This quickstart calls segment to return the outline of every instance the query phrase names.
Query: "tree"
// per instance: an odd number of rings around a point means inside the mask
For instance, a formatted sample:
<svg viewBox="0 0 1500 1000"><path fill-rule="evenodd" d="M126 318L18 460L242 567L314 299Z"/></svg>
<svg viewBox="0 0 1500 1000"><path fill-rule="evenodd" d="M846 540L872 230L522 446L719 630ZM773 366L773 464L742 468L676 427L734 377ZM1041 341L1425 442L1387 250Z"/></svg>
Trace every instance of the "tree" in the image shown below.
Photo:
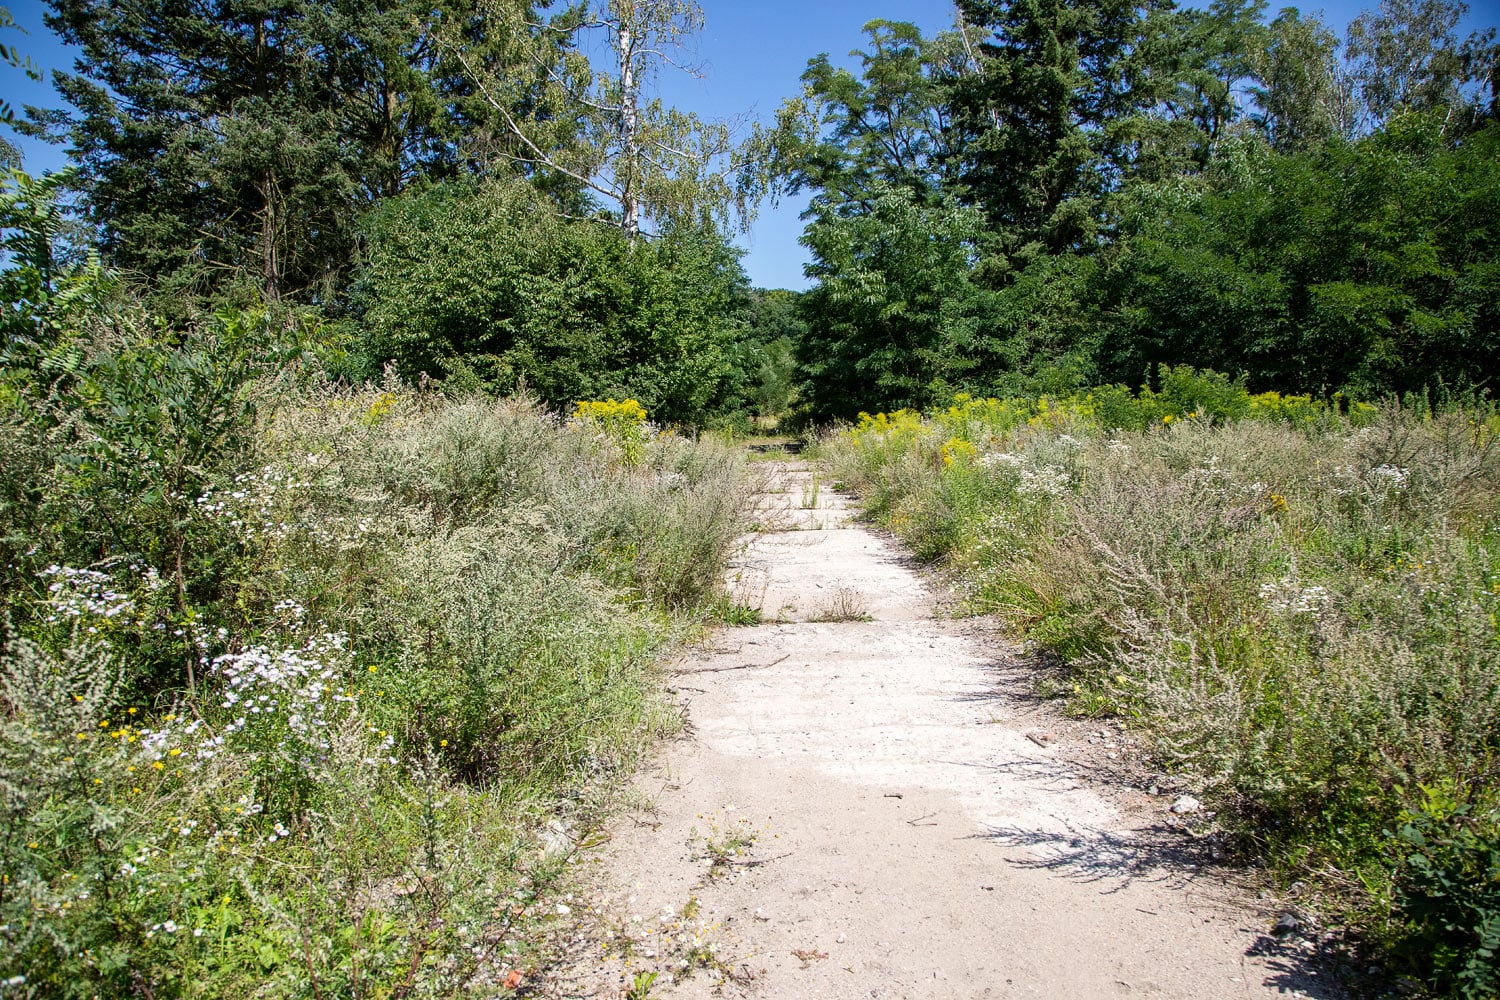
<svg viewBox="0 0 1500 1000"><path fill-rule="evenodd" d="M1352 136L1354 121L1350 80L1338 61L1338 37L1316 15L1305 18L1294 8L1286 8L1271 22L1267 44L1254 61L1257 85L1252 92L1260 109L1253 117L1275 150L1292 153L1319 145L1335 135Z"/></svg>
<svg viewBox="0 0 1500 1000"><path fill-rule="evenodd" d="M359 347L373 376L391 361L406 378L432 377L460 390L512 391L520 381L551 405L566 406L577 400L634 397L659 419L698 422L714 409L729 368L726 352L739 327L736 313L746 285L736 251L712 231L674 228L654 240L630 241L619 228L558 218L554 203L518 177L503 176L441 184L386 201L367 222L368 249L353 295L359 318Z"/></svg>
<svg viewBox="0 0 1500 1000"><path fill-rule="evenodd" d="M13 46L0 44L0 64L20 69L32 80L41 80L41 73L29 57L23 55ZM0 166L19 167L21 159L20 150L7 138L0 136ZM14 126L17 120L14 109L7 100L0 98L0 125ZM0 30L19 29L9 10L0 5Z"/></svg>
<svg viewBox="0 0 1500 1000"><path fill-rule="evenodd" d="M1444 109L1398 116L1380 131L1351 143L1337 140L1294 154L1276 155L1261 147L1242 170L1170 203L1137 192L1109 261L1098 320L1105 335L1098 356L1103 377L1133 383L1150 365L1183 363L1246 376L1254 388L1321 393L1342 389L1366 398L1434 386L1478 386L1495 377L1500 348L1500 269L1494 264L1500 243L1500 125L1490 123L1455 144L1441 133Z"/></svg>
<svg viewBox="0 0 1500 1000"><path fill-rule="evenodd" d="M1492 27L1483 31L1475 31L1466 41L1463 48L1465 77L1475 85L1472 113L1476 119L1500 120L1500 45L1497 41L1496 29Z"/></svg>
<svg viewBox="0 0 1500 1000"><path fill-rule="evenodd" d="M527 41L529 61L537 74L538 94L523 108L515 89L528 83L474 66L458 45L454 50L511 141L502 154L526 173L568 182L595 197L590 212L607 211L630 240L638 236L646 219L668 224L726 224L732 215L747 220L764 182L756 169L765 162L769 138L757 128L745 143L737 143L729 123L706 121L646 96L653 77L665 66L682 68L677 55L684 41L703 27L703 13L694 0L602 0L578 4L544 24L518 8L504 7L486 14L501 21L495 28ZM610 65L602 72L584 54L593 47L605 51Z"/></svg>
<svg viewBox="0 0 1500 1000"><path fill-rule="evenodd" d="M1372 124L1384 123L1396 109L1419 111L1456 105L1465 76L1463 52L1455 28L1468 8L1461 0L1382 0L1378 11L1365 11L1349 25L1347 53L1353 63L1363 103Z"/></svg>
<svg viewBox="0 0 1500 1000"><path fill-rule="evenodd" d="M41 117L49 132L70 142L103 251L113 264L183 288L218 288L249 275L265 297L326 298L353 256L353 217L377 198L391 195L420 177L450 170L454 159L442 98L435 91L435 51L425 36L431 8L403 0L225 0L208 6L165 0L51 0L47 24L81 51L73 73L54 74L60 94L78 111Z"/></svg>
<svg viewBox="0 0 1500 1000"><path fill-rule="evenodd" d="M783 289L751 289L746 297L743 315L746 328L737 345L737 368L740 374L739 389L746 407L762 418L778 418L789 411L796 397L796 352L807 332L807 327L800 315L799 305L801 293Z"/></svg>
<svg viewBox="0 0 1500 1000"><path fill-rule="evenodd" d="M801 298L801 311L809 329L799 348L799 359L815 418L850 417L859 412L924 406L947 398L958 383L984 361L978 350L988 294L971 282L984 225L982 213L947 201L936 205L925 204L908 191L875 184L868 195L868 211L845 215L825 206L810 222L801 240L814 256L807 273L819 283Z"/></svg>
<svg viewBox="0 0 1500 1000"><path fill-rule="evenodd" d="M1241 115L1241 95L1253 72L1255 56L1267 46L1266 31L1260 20L1266 5L1265 0L1213 0L1205 11L1189 10L1174 12L1178 50L1173 73L1167 82L1172 93L1165 104L1194 125L1200 134L1193 159L1197 170L1206 166L1216 144Z"/></svg>
<svg viewBox="0 0 1500 1000"><path fill-rule="evenodd" d="M1138 112L1149 97L1146 91L1137 92L1127 57L1144 35L1145 14L1138 0L958 0L963 23L991 33L977 48L977 70L955 80L949 90L960 178L965 200L982 207L991 224L1012 249L1036 240L1055 250L1083 247L1094 232L1093 200L1111 181L1109 164L1100 162L1100 150L1108 146L1108 127Z"/></svg>
<svg viewBox="0 0 1500 1000"><path fill-rule="evenodd" d="M1256 54L1266 45L1266 29L1260 22L1265 0L1215 0L1204 9L1176 9L1170 4L1144 4L1134 35L1119 59L1118 77L1127 83L1114 116L1095 128L1094 146L1104 175L1100 191L1107 194L1135 182L1155 183L1186 174L1202 174L1216 156L1219 145L1242 119Z"/></svg>
<svg viewBox="0 0 1500 1000"><path fill-rule="evenodd" d="M962 73L967 57L960 35L949 31L926 40L914 24L874 19L863 27L870 41L866 49L850 53L861 61L860 76L832 65L825 53L810 60L802 78L804 94L784 108L784 116L806 123L798 142L784 152L782 162L791 190L814 189L822 202L853 203L863 199L873 183L905 188L922 201L939 201L950 186L951 130L942 87Z"/></svg>
<svg viewBox="0 0 1500 1000"><path fill-rule="evenodd" d="M0 385L15 379L39 378L44 380L66 371L69 365L60 360L70 352L77 353L78 334L88 313L100 308L111 278L93 254L71 261L59 238L67 223L57 203L59 192L74 179L70 168L36 179L15 168L0 173L0 259L6 264L0 275Z"/></svg>

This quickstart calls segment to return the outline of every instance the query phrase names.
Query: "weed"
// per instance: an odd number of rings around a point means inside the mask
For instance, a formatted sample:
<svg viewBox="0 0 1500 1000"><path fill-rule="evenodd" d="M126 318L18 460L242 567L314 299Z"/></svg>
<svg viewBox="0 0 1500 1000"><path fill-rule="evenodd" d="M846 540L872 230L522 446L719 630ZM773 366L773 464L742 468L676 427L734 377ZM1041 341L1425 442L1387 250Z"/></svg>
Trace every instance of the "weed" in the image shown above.
<svg viewBox="0 0 1500 1000"><path fill-rule="evenodd" d="M693 850L696 858L709 860L711 877L718 878L727 874L734 865L741 863L763 833L747 819L742 817L731 822L721 818L717 812L698 817L708 825L702 834L695 827L690 831L689 844Z"/></svg>
<svg viewBox="0 0 1500 1000"><path fill-rule="evenodd" d="M728 447L643 430L627 450L592 412L564 424L525 401L447 400L389 382L376 391L229 380L224 405L190 425L146 398L238 362L208 338L165 359L135 358L155 375L115 385L120 401L55 435L43 426L64 416L10 408L0 415L5 651L1 658L0 783L3 811L0 979L24 975L30 996L380 994L494 995L526 961L532 927L571 850L538 851L539 831L556 811L586 831L598 787L628 767L655 735L677 724L652 666L663 647L699 629L742 523L742 456ZM88 374L101 381L129 368L122 362Z"/></svg>
<svg viewBox="0 0 1500 1000"><path fill-rule="evenodd" d="M791 951L792 956L798 959L802 969L809 969L813 962L826 960L830 955L825 951L821 951L815 948L802 949L798 948Z"/></svg>
<svg viewBox="0 0 1500 1000"><path fill-rule="evenodd" d="M1401 943L1401 951L1415 969L1426 972L1438 989L1467 998L1489 998L1500 993L1500 843L1500 806L1476 812L1473 802L1461 800L1452 786L1422 788L1423 799L1392 837L1392 848L1397 852L1396 893L1399 907L1411 922L1411 931Z"/></svg>
<svg viewBox="0 0 1500 1000"><path fill-rule="evenodd" d="M653 987L657 980L659 974L654 971L643 971L635 974L625 994L626 1000L649 1000Z"/></svg>
<svg viewBox="0 0 1500 1000"><path fill-rule="evenodd" d="M866 599L857 589L845 586L837 586L825 602L820 603L810 620L816 622L850 622L871 620Z"/></svg>
<svg viewBox="0 0 1500 1000"><path fill-rule="evenodd" d="M816 470L812 473L809 483L803 487L800 505L801 509L815 509L819 506L820 484L819 474Z"/></svg>
<svg viewBox="0 0 1500 1000"><path fill-rule="evenodd" d="M712 621L732 626L746 626L762 624L763 619L762 611L757 607L738 603L726 594L705 605L705 612Z"/></svg>

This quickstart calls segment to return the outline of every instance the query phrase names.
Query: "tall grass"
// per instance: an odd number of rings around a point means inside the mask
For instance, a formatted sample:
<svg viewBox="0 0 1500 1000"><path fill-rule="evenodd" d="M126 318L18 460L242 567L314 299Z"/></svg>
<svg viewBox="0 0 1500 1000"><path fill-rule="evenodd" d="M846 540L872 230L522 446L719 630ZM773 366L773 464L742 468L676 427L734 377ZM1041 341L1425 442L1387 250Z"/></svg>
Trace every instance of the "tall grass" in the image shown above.
<svg viewBox="0 0 1500 1000"><path fill-rule="evenodd" d="M525 400L451 399L394 385L357 391L279 375L229 394L247 404L224 409L233 430L177 468L159 459L189 416L136 433L68 387L21 391L0 416L7 640L0 668L0 996L500 996L519 983L543 897L567 852L541 849L535 834L545 820L582 832L597 789L674 723L653 666L663 647L695 628L742 522L746 486L739 457L728 448L635 426L629 439L600 421L557 419ZM83 398L77 420L48 407ZM83 379L110 380L102 364Z"/></svg>
<svg viewBox="0 0 1500 1000"><path fill-rule="evenodd" d="M1338 904L1363 907L1363 920L1440 990L1489 997L1497 987L1493 947L1500 932L1500 428L1492 409L1358 408L1351 414L1307 400L1252 396L1209 376L1198 404L1189 377L1179 372L1181 400L1133 399L1112 390L1070 400L961 400L945 412L865 417L825 447L835 474L865 494L867 512L906 537L920 554L947 561L976 611L998 613L1022 635L1067 661L1074 712L1125 715L1150 741L1157 764L1193 780L1246 850L1335 891ZM1468 896L1444 889L1417 869L1429 861L1439 870L1478 873Z"/></svg>

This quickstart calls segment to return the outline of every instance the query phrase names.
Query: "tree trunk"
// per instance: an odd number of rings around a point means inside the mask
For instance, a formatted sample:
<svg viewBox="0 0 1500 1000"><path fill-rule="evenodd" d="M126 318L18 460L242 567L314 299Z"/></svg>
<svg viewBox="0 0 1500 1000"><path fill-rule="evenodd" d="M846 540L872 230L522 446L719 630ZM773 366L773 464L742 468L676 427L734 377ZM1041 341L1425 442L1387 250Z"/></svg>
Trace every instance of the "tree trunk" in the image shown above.
<svg viewBox="0 0 1500 1000"><path fill-rule="evenodd" d="M257 189L261 202L261 223L259 239L259 253L265 298L269 301L278 300L280 292L280 264L276 248L278 204L276 179L272 169L267 167L262 173ZM255 40L254 55L257 65L262 65L268 57L268 38L264 19L256 22L254 34ZM269 72L261 68L258 90L265 96L271 89L266 80Z"/></svg>
<svg viewBox="0 0 1500 1000"><path fill-rule="evenodd" d="M624 5L618 28L617 41L620 61L621 85L620 109L621 113L621 171L624 175L618 178L620 194L622 228L628 239L633 241L638 238L640 226L638 185L640 176L638 83L635 64L635 48L639 40L633 31L634 3Z"/></svg>
<svg viewBox="0 0 1500 1000"><path fill-rule="evenodd" d="M263 175L259 187L262 200L260 246L264 292L268 301L278 300L281 289L281 264L276 246L277 230L276 218L278 210L276 182L273 174L268 170Z"/></svg>

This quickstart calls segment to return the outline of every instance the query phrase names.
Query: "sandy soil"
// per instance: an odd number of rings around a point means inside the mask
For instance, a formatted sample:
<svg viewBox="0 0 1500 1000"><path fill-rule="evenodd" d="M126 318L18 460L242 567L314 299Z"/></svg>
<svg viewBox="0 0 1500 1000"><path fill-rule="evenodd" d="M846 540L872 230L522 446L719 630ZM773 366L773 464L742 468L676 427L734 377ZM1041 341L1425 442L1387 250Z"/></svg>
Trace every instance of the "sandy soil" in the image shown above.
<svg viewBox="0 0 1500 1000"><path fill-rule="evenodd" d="M651 997L915 998L1040 997L1334 997L1291 948L1267 934L1278 912L1254 908L1248 892L1208 865L1204 844L1171 828L1170 797L1102 784L1090 763L1129 757L1129 739L1110 727L1066 722L1034 698L1027 671L982 621L945 619L936 613L936 597L898 546L849 520L849 499L817 483L805 465L771 465L760 506L763 526L732 570L738 600L761 608L769 624L727 630L676 666L673 686L685 704L689 728L639 780L640 809L618 823L586 881L596 887L567 908L572 961L537 991L557 996L619 996L656 972Z"/></svg>

